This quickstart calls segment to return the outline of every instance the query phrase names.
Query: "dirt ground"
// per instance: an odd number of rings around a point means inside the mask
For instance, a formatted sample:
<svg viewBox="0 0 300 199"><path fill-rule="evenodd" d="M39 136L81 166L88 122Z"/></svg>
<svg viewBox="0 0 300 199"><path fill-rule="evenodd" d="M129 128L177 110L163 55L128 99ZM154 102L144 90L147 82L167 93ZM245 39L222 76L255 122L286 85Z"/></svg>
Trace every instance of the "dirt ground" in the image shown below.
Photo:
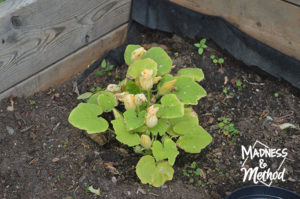
<svg viewBox="0 0 300 199"><path fill-rule="evenodd" d="M175 35L148 30L142 33L143 44L148 44L158 43L167 50L168 54L172 57L176 66L174 72L183 67L199 67L203 69L206 78L200 84L205 88L208 94L206 98L201 99L198 105L193 107L199 116L200 123L213 137L213 142L199 154L187 154L182 151L177 159L174 167L175 171L174 179L159 188L142 185L136 176L134 167L140 157L130 149L120 144L114 139L103 146L99 146L81 131L71 126L67 120L69 113L78 104L77 95L74 91L74 83L79 75L59 86L26 98L16 98L4 99L0 103L0 198L4 199L25 198L63 198L67 199L96 198L185 198L211 198L215 199L224 198L237 188L254 183L252 182L243 182L243 174L240 170L242 162L241 151L241 145L247 146L252 145L258 140L272 148L288 148L288 156L282 167L286 169L285 182L274 181L272 185L283 187L300 194L300 137L299 130L291 128L280 130L279 125L285 123L289 123L299 127L300 99L300 92L284 81L279 80L253 68L248 68L215 45L213 41L207 40L208 47L201 56L197 54L197 49L193 45L196 41L181 38ZM112 76L98 77L95 70L78 88L81 94L97 86L104 87L109 83L118 82L113 78L117 73L123 80L127 66L118 66L113 69ZM241 131L238 135L232 136L224 134L218 125L218 117L231 118L235 128ZM212 63L211 55L224 58L225 62L220 72L220 66ZM101 197L88 192L86 188L91 185L95 188L101 188ZM273 169L277 169L282 160L275 158L269 161L269 166ZM245 164L250 167L254 164L250 161ZM13 100L13 111L9 110ZM236 82L240 82L242 86L237 86ZM194 174L196 170L201 172Z"/></svg>

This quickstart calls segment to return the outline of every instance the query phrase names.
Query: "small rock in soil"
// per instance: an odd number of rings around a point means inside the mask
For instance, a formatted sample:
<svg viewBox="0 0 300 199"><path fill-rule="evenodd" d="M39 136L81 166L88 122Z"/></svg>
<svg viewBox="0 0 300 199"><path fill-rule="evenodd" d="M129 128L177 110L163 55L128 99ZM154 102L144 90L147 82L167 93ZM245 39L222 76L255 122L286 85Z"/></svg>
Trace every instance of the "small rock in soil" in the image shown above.
<svg viewBox="0 0 300 199"><path fill-rule="evenodd" d="M13 135L15 131L12 127L8 126L6 126L7 131L9 135Z"/></svg>
<svg viewBox="0 0 300 199"><path fill-rule="evenodd" d="M113 183L117 183L117 180L115 176L113 176L111 180L112 180Z"/></svg>

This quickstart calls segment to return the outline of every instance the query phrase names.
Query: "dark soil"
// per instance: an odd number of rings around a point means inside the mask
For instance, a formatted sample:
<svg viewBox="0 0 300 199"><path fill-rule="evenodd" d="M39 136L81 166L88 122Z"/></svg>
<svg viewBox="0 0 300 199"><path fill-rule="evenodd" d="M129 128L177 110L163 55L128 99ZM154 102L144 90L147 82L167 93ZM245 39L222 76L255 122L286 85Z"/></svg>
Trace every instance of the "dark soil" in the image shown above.
<svg viewBox="0 0 300 199"><path fill-rule="evenodd" d="M0 198L6 199L21 198L98 198L100 197L86 192L86 188L91 185L101 190L101 198L224 198L235 189L254 182L243 182L241 147L252 145L258 140L272 148L288 148L288 157L281 167L286 168L285 182L274 181L272 185L282 187L300 193L300 137L299 130L290 128L283 130L279 129L278 125L284 123L290 123L299 127L300 97L299 91L285 82L269 76L260 71L247 67L216 46L212 41L207 41L208 47L201 56L197 54L197 50L193 45L196 41L185 39L169 34L148 30L142 33L143 44L159 43L166 47L176 66L174 72L183 67L199 67L203 69L206 78L200 84L205 88L208 94L206 98L200 100L198 105L194 107L199 116L200 123L213 137L213 143L199 154L187 154L182 151L175 164L175 173L173 181L167 183L162 188L155 188L141 184L136 176L134 167L139 158L132 150L113 140L103 146L99 146L78 129L72 127L67 120L69 113L78 104L77 95L74 91L74 84L76 77L61 85L27 98L14 98L2 100L0 106ZM114 69L111 76L97 77L94 71L78 88L81 94L96 86L105 87L108 83L117 82L114 77L117 73L123 80L127 66L119 66ZM224 135L218 126L218 117L232 118L232 122L240 132L237 136ZM220 66L213 64L210 58L212 54L225 59L222 69L224 73L219 72ZM275 171L282 159L273 158L268 165ZM197 169L201 169L200 175L189 174ZM255 161L248 161L245 166L255 166ZM11 105L14 101L14 111L8 111L7 107ZM236 83L239 79L244 86L237 88ZM196 168L191 169L190 164L196 162Z"/></svg>

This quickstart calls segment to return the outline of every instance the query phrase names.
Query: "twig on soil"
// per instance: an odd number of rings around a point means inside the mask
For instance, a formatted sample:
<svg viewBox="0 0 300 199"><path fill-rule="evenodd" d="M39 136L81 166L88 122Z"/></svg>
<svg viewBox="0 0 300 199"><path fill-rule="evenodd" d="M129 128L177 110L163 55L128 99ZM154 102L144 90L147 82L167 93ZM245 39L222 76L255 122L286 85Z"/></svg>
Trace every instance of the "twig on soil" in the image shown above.
<svg viewBox="0 0 300 199"><path fill-rule="evenodd" d="M33 126L32 125L28 127L23 128L25 129L20 130L21 133L23 133L31 129Z"/></svg>
<svg viewBox="0 0 300 199"><path fill-rule="evenodd" d="M77 188L74 190L73 195L75 199L77 199L76 194L76 192L79 187L78 185Z"/></svg>
<svg viewBox="0 0 300 199"><path fill-rule="evenodd" d="M152 195L158 197L160 196L157 194L155 194L151 192L150 191L149 195Z"/></svg>

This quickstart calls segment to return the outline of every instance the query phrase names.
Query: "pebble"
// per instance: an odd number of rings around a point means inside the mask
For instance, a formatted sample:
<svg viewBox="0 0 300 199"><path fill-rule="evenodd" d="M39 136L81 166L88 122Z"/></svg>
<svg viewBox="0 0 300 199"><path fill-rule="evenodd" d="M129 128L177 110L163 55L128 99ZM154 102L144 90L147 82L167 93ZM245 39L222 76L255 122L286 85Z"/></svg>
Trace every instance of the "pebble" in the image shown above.
<svg viewBox="0 0 300 199"><path fill-rule="evenodd" d="M113 183L117 183L117 180L115 176L113 176L111 180L112 180Z"/></svg>
<svg viewBox="0 0 300 199"><path fill-rule="evenodd" d="M15 131L12 127L8 126L6 126L6 128L8 132L9 135L13 135Z"/></svg>
<svg viewBox="0 0 300 199"><path fill-rule="evenodd" d="M163 185L159 188L164 189L165 189L169 186L166 185Z"/></svg>

